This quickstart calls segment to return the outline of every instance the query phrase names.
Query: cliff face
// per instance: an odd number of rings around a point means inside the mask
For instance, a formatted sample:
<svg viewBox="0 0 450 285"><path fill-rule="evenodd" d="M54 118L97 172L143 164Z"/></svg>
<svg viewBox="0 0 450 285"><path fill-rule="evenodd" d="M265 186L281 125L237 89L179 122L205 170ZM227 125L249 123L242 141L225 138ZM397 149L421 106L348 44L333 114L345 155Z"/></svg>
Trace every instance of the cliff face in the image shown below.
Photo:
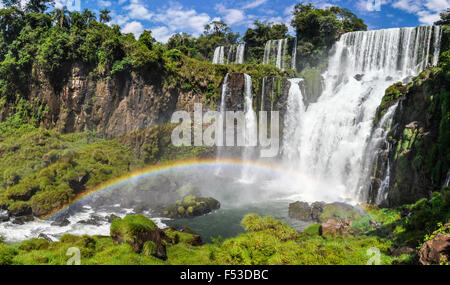
<svg viewBox="0 0 450 285"><path fill-rule="evenodd" d="M176 87L172 88L166 87L159 79L146 78L135 73L127 74L121 74L99 79L90 73L87 67L81 64L74 64L69 73L67 82L63 84L60 91L56 91L44 76L38 76L38 84L32 87L30 96L49 106L49 110L43 118L43 125L48 128L54 128L62 132L98 131L107 136L114 136L133 131L170 120L170 116L177 108L189 110L195 101L201 100L189 92L184 92Z"/></svg>
<svg viewBox="0 0 450 285"><path fill-rule="evenodd" d="M413 203L419 199L430 197L432 192L440 191L446 179L450 160L448 150L450 146L449 133L449 99L450 95L447 87L449 83L443 72L438 68L433 68L424 71L408 85L397 84L390 87L387 91L382 103L377 112L377 118L381 118L388 108L398 102L398 106L392 119L392 127L388 134L387 144L383 146L386 151L379 157L375 166L369 200L374 203L380 189L380 181L385 180L386 175L389 175L387 199L381 204L385 206L394 206L409 203Z"/></svg>

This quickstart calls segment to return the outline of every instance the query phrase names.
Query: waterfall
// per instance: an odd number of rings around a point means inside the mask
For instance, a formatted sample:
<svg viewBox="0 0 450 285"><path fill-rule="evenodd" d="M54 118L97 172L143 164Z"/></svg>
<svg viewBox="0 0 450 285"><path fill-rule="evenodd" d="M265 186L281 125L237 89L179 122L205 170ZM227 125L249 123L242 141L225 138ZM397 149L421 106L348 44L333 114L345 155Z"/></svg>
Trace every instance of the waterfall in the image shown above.
<svg viewBox="0 0 450 285"><path fill-rule="evenodd" d="M442 34L442 30L440 26L434 26L434 41L433 48L434 46L433 63L432 61L433 66L436 66L438 62L439 58L440 51L440 47Z"/></svg>
<svg viewBox="0 0 450 285"><path fill-rule="evenodd" d="M288 109L285 118L286 124L291 124L290 130L285 130L286 136L284 143L284 162L291 168L317 181L325 181L330 186L326 189L312 189L318 191L330 193L342 192L348 198L359 199L365 195L358 186L361 178L364 174L365 156L372 133L372 126L375 114L387 87L407 77L416 75L431 62L426 54L436 54L439 47L433 44L432 35L438 28L428 27L419 27L415 28L400 28L361 32L345 33L334 46L328 61L328 68L323 75L325 84L324 90L316 103L311 103L304 112L296 112L297 105L288 103ZM290 122L298 122L293 127Z"/></svg>
<svg viewBox="0 0 450 285"><path fill-rule="evenodd" d="M252 80L248 74L244 74L245 84L244 104L245 124L244 135L245 141L245 145L244 149L242 153L242 157L243 161L250 161L254 157L256 149L257 141L257 122L256 113L253 108ZM250 168L244 167L242 174L241 181L246 182L252 182L253 178L250 172Z"/></svg>
<svg viewBox="0 0 450 285"><path fill-rule="evenodd" d="M239 64L243 64L244 62L245 47L245 43L243 44L239 44L236 49L236 58L235 63Z"/></svg>
<svg viewBox="0 0 450 285"><path fill-rule="evenodd" d="M293 159L298 158L300 143L298 140L299 136L302 126L302 118L305 111L305 107L303 99L303 95L300 88L299 83L304 79L296 78L294 79L289 79L290 85L288 97L287 102L287 110L285 116L283 138L283 154L285 158L289 161Z"/></svg>
<svg viewBox="0 0 450 285"><path fill-rule="evenodd" d="M214 54L212 63L215 64L231 64L229 63L243 64L244 60L245 50L245 42L244 44L232 45L227 47L223 46L216 47ZM227 54L226 58L225 59L225 54Z"/></svg>
<svg viewBox="0 0 450 285"><path fill-rule="evenodd" d="M383 156L387 157L385 176L379 187L375 203L380 205L387 197L390 181L390 160L388 156L391 149L391 145L387 139L387 133L391 130L393 117L397 109L398 103L389 108L378 124L372 132L372 135L363 156L363 167L359 187L363 196L361 197L362 201L367 199L366 195L368 192L368 188L373 186L367 182L371 180L373 175L372 171L376 164L379 168L383 165L378 160L383 159ZM382 147L383 143L386 147L384 150Z"/></svg>
<svg viewBox="0 0 450 285"><path fill-rule="evenodd" d="M292 52L292 62L291 69L296 69L296 65L297 51L297 38L295 38L294 44Z"/></svg>
<svg viewBox="0 0 450 285"><path fill-rule="evenodd" d="M212 63L215 64L224 64L224 58L225 48L224 46L220 46L215 49L213 60Z"/></svg>
<svg viewBox="0 0 450 285"><path fill-rule="evenodd" d="M279 68L283 70L285 70L287 62L287 51L288 39L286 38L287 39L274 40L270 40L266 43L265 48L263 62L263 64L272 64Z"/></svg>
<svg viewBox="0 0 450 285"><path fill-rule="evenodd" d="M219 111L220 113L219 122L223 123L222 124L218 129L219 130L219 134L217 134L217 149L216 160L220 160L223 156L224 136L224 124L225 120L226 104L226 98L229 93L229 74L227 73L223 81L221 97L221 102ZM216 175L220 174L221 170L221 168L217 168Z"/></svg>

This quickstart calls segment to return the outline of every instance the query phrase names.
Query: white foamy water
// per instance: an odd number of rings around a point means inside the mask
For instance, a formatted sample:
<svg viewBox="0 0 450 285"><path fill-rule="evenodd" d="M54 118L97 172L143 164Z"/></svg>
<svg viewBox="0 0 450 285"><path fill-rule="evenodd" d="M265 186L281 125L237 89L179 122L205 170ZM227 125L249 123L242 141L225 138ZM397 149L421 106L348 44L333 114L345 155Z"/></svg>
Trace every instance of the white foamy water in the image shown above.
<svg viewBox="0 0 450 285"><path fill-rule="evenodd" d="M440 29L431 27L389 29L364 32L345 33L335 45L328 62L328 69L323 75L325 86L323 93L316 103L310 104L304 112L297 112L298 104L288 104L286 122L298 122L299 128L289 134L291 138L285 141L285 155L284 160L287 166L300 172L317 181L325 181L333 187L327 189L319 188L315 189L301 182L297 182L300 192L308 191L325 192L344 189L345 196L358 200L364 197L366 193L361 193L358 184L363 173L363 158L372 133L372 124L375 114L387 87L407 77L416 75L429 64L429 55L439 53L437 46L432 44L436 41L436 33L433 41L433 32ZM362 77L359 81L355 78Z"/></svg>
<svg viewBox="0 0 450 285"><path fill-rule="evenodd" d="M67 217L71 224L62 227L51 225L53 221L51 220L42 220L36 219L32 222L28 222L22 225L12 223L13 218L7 222L0 223L0 235L4 238L6 242L13 243L33 238L38 238L40 234L45 234L53 240L56 241L64 234L83 235L96 235L109 236L110 232L110 224L106 218L112 214L122 218L129 214L133 214L134 213L132 209L120 208L120 205L116 205L118 209L99 210L95 210L91 207L86 205L82 207L82 209ZM150 212L145 212L142 214L152 219L158 227L163 228L167 227L163 222L170 219L164 218L152 217ZM99 217L99 225L92 225L78 222L88 220L94 216Z"/></svg>

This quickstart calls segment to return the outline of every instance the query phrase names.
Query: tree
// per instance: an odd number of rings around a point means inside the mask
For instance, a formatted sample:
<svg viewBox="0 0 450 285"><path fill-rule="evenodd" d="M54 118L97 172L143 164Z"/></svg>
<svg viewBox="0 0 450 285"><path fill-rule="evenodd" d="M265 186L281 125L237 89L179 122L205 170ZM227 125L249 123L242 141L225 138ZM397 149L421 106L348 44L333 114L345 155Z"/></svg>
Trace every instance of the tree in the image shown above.
<svg viewBox="0 0 450 285"><path fill-rule="evenodd" d="M367 28L362 19L358 18L357 16L347 9L334 6L324 9L315 8L312 4L303 4L299 3L294 8L294 16L291 22L291 26L295 28L298 40L298 50L300 58L302 58L301 68L311 65L317 65L323 57L324 59L326 53L332 46L342 33L354 31L366 30Z"/></svg>
<svg viewBox="0 0 450 285"><path fill-rule="evenodd" d="M206 25L203 33L197 40L196 46L198 50L203 56L205 60L211 58L215 48L218 46L222 46L236 44L239 37L239 33L233 33L230 27L225 23L221 21L214 21Z"/></svg>
<svg viewBox="0 0 450 285"><path fill-rule="evenodd" d="M436 25L450 25L450 8L447 8L446 12L441 13L440 16L442 18L434 23Z"/></svg>
<svg viewBox="0 0 450 285"><path fill-rule="evenodd" d="M146 46L151 50L153 46L153 44L157 41L153 37L151 33L151 31L145 30L144 31L140 36L138 41Z"/></svg>
<svg viewBox="0 0 450 285"><path fill-rule="evenodd" d="M247 55L247 60L253 62L261 62L264 52L264 48L267 41L272 40L282 39L292 37L288 33L288 29L286 25L280 24L266 23L268 22L260 23L257 19L254 23L254 28L248 28L243 38L243 39L247 45L246 47L248 56Z"/></svg>
<svg viewBox="0 0 450 285"><path fill-rule="evenodd" d="M101 10L100 13L99 21L103 23L107 23L107 22L111 21L111 16L109 15L111 11L107 9L103 9L105 10Z"/></svg>
<svg viewBox="0 0 450 285"><path fill-rule="evenodd" d="M55 9L50 13L52 18L52 21L56 23L61 27L69 27L70 19L69 15L68 17L68 12L69 12L66 6L65 6L61 9Z"/></svg>
<svg viewBox="0 0 450 285"><path fill-rule="evenodd" d="M54 6L54 0L29 0L26 6L26 11L29 12L43 13L44 12L50 7L48 6Z"/></svg>

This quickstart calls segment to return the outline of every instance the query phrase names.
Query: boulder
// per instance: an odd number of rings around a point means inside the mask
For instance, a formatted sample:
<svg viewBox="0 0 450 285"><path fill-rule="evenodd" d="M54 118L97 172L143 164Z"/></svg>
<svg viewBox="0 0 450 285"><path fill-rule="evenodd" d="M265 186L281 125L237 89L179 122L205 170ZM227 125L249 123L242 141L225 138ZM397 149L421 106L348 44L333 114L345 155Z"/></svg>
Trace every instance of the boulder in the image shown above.
<svg viewBox="0 0 450 285"><path fill-rule="evenodd" d="M141 253L154 256L165 261L167 259L166 248L163 241L168 239L167 238L164 232L156 226L154 222L142 215L129 215L121 219L119 218L113 219L110 230L110 234L115 244L119 244L126 243L130 244L136 253Z"/></svg>
<svg viewBox="0 0 450 285"><path fill-rule="evenodd" d="M297 201L297 202L289 204L289 217L295 219L305 221L311 221L311 208L308 203L304 202Z"/></svg>
<svg viewBox="0 0 450 285"><path fill-rule="evenodd" d="M51 237L46 234L42 233L41 232L38 236L39 239L43 239L49 242L53 242L54 241Z"/></svg>
<svg viewBox="0 0 450 285"><path fill-rule="evenodd" d="M26 224L25 223L34 221L34 217L31 215L26 215L28 216L24 216L16 217L12 222L13 224L22 225Z"/></svg>
<svg viewBox="0 0 450 285"><path fill-rule="evenodd" d="M76 223L80 224L91 225L97 226L100 226L102 222L102 218L98 216L94 215L89 218L90 219L84 220L82 220Z"/></svg>
<svg viewBox="0 0 450 285"><path fill-rule="evenodd" d="M402 246L398 247L391 247L390 246L389 251L393 257L398 257L405 254L410 255L414 254L416 252L414 248L413 247L405 246Z"/></svg>
<svg viewBox="0 0 450 285"><path fill-rule="evenodd" d="M171 227L164 230L164 231L166 235L169 239L171 244L177 244L181 242L189 244L193 246L199 246L203 245L203 242L200 236L187 227L184 227L180 230L175 229L177 228Z"/></svg>
<svg viewBox="0 0 450 285"><path fill-rule="evenodd" d="M116 215L112 214L108 216L107 215L106 220L109 222L107 223L112 223L114 219L119 219L121 218Z"/></svg>
<svg viewBox="0 0 450 285"><path fill-rule="evenodd" d="M348 220L342 220L330 219L323 223L322 222L321 228L319 232L323 235L324 235L328 233L334 235L343 235L343 234L352 232L351 228L350 228L352 224L352 221Z"/></svg>
<svg viewBox="0 0 450 285"><path fill-rule="evenodd" d="M199 197L192 195L186 197L182 200L177 201L177 203L166 208L162 213L163 216L174 219L183 218L189 218L204 215L209 213L220 208L220 202L212 198L207 198Z"/></svg>
<svg viewBox="0 0 450 285"><path fill-rule="evenodd" d="M9 215L8 211L4 210L0 210L0 222L5 222L9 221Z"/></svg>
<svg viewBox="0 0 450 285"><path fill-rule="evenodd" d="M66 218L61 218L63 219L58 219L51 223L52 226L64 227L70 224L70 221Z"/></svg>
<svg viewBox="0 0 450 285"><path fill-rule="evenodd" d="M305 202L297 202L289 204L289 217L295 219L303 221L324 222L330 219L342 220L345 219L354 219L361 214L352 206L341 202L336 202L329 204L322 202L313 202L310 207L309 204Z"/></svg>
<svg viewBox="0 0 450 285"><path fill-rule="evenodd" d="M443 262L448 262L450 259L450 234L437 234L434 238L424 243L420 249L418 254L419 256L419 263L423 265L435 265L440 264Z"/></svg>
<svg viewBox="0 0 450 285"><path fill-rule="evenodd" d="M364 76L364 74L357 74L354 76L355 80L360 81L361 81Z"/></svg>

